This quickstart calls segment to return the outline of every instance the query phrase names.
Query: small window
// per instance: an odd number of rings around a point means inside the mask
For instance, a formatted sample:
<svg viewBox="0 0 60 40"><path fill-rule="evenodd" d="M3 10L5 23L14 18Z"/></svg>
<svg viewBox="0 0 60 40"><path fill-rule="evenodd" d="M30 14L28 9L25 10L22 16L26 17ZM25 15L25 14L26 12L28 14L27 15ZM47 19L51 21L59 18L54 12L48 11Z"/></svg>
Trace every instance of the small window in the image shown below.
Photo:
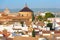
<svg viewBox="0 0 60 40"><path fill-rule="evenodd" d="M22 15L23 17L23 14Z"/></svg>

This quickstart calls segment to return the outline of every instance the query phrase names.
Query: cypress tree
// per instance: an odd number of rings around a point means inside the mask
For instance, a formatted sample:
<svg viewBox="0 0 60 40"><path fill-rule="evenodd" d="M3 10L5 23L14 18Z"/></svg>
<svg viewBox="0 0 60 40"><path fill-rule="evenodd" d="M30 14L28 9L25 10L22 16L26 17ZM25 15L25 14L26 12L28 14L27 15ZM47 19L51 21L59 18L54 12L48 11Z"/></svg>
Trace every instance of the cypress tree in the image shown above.
<svg viewBox="0 0 60 40"><path fill-rule="evenodd" d="M33 29L32 33L32 37L35 37L35 30Z"/></svg>
<svg viewBox="0 0 60 40"><path fill-rule="evenodd" d="M34 21L35 17L34 18L34 13L32 13L32 21Z"/></svg>

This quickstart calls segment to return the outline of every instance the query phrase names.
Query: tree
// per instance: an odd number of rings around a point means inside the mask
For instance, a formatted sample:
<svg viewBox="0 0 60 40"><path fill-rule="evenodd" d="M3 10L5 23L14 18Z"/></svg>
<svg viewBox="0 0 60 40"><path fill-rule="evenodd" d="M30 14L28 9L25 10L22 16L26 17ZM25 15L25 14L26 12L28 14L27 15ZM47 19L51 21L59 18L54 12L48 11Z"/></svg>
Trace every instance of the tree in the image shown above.
<svg viewBox="0 0 60 40"><path fill-rule="evenodd" d="M40 14L38 17L38 20L42 21L43 19L43 18Z"/></svg>
<svg viewBox="0 0 60 40"><path fill-rule="evenodd" d="M52 21L48 20L46 21L49 23Z"/></svg>
<svg viewBox="0 0 60 40"><path fill-rule="evenodd" d="M35 30L33 29L32 33L32 37L35 37Z"/></svg>
<svg viewBox="0 0 60 40"><path fill-rule="evenodd" d="M46 12L48 13L45 13L45 18L47 19L48 18L52 18L56 16L54 15L50 12Z"/></svg>
<svg viewBox="0 0 60 40"><path fill-rule="evenodd" d="M55 30L53 29L52 28L53 23L49 23L48 22L47 27L50 27L50 30Z"/></svg>
<svg viewBox="0 0 60 40"><path fill-rule="evenodd" d="M35 17L34 16L34 12L32 15L32 21L34 21Z"/></svg>

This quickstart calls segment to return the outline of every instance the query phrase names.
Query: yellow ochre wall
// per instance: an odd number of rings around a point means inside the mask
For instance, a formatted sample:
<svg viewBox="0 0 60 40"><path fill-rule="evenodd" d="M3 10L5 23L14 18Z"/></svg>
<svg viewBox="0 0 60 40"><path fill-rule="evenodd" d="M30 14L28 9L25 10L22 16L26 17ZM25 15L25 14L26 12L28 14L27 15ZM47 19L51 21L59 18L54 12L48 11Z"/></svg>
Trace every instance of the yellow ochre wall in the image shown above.
<svg viewBox="0 0 60 40"><path fill-rule="evenodd" d="M19 12L20 16L24 15L23 16L26 16L29 17L29 16L32 16L32 12ZM27 16L28 15L28 16Z"/></svg>
<svg viewBox="0 0 60 40"><path fill-rule="evenodd" d="M22 16L23 14L23 17L28 17L29 21L32 21L32 13L34 12L19 12L19 15Z"/></svg>

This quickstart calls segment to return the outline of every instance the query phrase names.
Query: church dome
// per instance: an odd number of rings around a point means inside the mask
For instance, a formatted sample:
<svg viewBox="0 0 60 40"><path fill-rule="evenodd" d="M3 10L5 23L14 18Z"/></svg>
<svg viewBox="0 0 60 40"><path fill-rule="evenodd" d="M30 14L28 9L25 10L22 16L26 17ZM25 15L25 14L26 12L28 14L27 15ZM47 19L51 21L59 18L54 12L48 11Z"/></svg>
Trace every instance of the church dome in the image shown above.
<svg viewBox="0 0 60 40"><path fill-rule="evenodd" d="M32 10L27 7L27 5L25 5L25 7L21 10L18 12L34 12Z"/></svg>

